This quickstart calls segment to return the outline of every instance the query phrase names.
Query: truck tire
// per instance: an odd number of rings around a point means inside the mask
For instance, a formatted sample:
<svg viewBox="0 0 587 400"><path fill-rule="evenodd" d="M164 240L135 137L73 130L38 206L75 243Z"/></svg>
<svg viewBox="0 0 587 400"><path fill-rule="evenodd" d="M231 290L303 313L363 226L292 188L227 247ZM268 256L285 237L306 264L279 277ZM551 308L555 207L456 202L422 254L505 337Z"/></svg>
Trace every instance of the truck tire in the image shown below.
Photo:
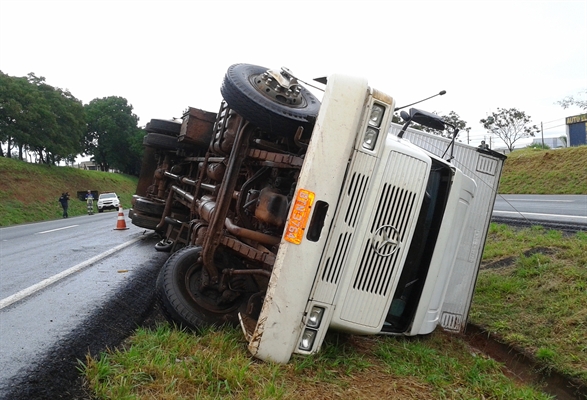
<svg viewBox="0 0 587 400"><path fill-rule="evenodd" d="M176 136L180 134L182 122L168 120L158 119L151 119L147 124L145 128L147 133L155 133Z"/></svg>
<svg viewBox="0 0 587 400"><path fill-rule="evenodd" d="M165 203L161 203L152 201L142 197L137 196L133 207L137 212L149 215L158 216L160 218L164 211L165 207Z"/></svg>
<svg viewBox="0 0 587 400"><path fill-rule="evenodd" d="M146 229L155 230L160 221L161 218L150 216L145 215L140 213L135 210L133 210L131 221L135 226L141 227Z"/></svg>
<svg viewBox="0 0 587 400"><path fill-rule="evenodd" d="M189 246L183 248L172 254L161 269L156 284L156 296L162 312L168 320L182 328L186 328L197 331L210 326L220 326L225 325L234 326L238 325L238 312L240 307L247 302L249 296L244 293L232 301L222 304L222 294L213 289L200 289L202 274L206 273L201 260L202 247ZM251 279L247 278L247 285L251 284ZM221 263L222 259L215 262Z"/></svg>
<svg viewBox="0 0 587 400"><path fill-rule="evenodd" d="M320 101L310 92L302 86L300 104L295 105L279 102L274 98L265 95L250 81L268 70L264 67L247 64L236 64L229 67L221 87L221 94L229 106L244 118L267 133L278 136L293 136L299 126L303 126L307 138L311 132L320 107Z"/></svg>
<svg viewBox="0 0 587 400"><path fill-rule="evenodd" d="M158 133L149 133L144 136L143 143L146 147L147 146L159 149L170 150L175 150L179 148L179 143L176 137Z"/></svg>
<svg viewBox="0 0 587 400"><path fill-rule="evenodd" d="M169 151L184 150L189 151L198 149L196 146L191 144L182 142L178 142L178 138L175 136L171 136L163 134L155 133L149 133L143 137L143 145L146 146L161 150L171 150Z"/></svg>

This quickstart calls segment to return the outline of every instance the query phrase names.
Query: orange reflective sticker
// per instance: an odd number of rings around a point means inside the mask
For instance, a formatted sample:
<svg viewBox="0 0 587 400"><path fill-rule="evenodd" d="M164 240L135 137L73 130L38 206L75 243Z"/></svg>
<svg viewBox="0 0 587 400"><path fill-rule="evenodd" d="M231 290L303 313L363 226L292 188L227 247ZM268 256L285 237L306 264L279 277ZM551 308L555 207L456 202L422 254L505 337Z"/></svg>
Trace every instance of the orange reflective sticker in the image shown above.
<svg viewBox="0 0 587 400"><path fill-rule="evenodd" d="M284 238L285 240L295 244L300 244L302 240L305 229L311 210L315 196L315 193L304 189L300 189L297 195L288 221L286 225Z"/></svg>

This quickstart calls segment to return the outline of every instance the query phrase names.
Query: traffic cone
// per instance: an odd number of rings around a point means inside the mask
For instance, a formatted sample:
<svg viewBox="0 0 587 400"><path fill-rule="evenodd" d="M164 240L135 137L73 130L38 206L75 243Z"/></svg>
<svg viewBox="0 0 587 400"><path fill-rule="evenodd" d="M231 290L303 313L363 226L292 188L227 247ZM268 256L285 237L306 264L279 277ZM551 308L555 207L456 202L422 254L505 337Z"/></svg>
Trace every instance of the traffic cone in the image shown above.
<svg viewBox="0 0 587 400"><path fill-rule="evenodd" d="M117 219L117 224L116 228L113 229L115 230L125 230L127 229L124 217L122 206L119 206L118 218Z"/></svg>

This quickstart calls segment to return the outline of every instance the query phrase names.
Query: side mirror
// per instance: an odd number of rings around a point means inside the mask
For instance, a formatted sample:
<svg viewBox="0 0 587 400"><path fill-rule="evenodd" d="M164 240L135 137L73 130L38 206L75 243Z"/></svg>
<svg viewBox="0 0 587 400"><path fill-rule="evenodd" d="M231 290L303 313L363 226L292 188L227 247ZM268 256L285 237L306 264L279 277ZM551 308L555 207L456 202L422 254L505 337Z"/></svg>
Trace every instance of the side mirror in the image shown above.
<svg viewBox="0 0 587 400"><path fill-rule="evenodd" d="M401 111L400 115L402 119L406 122L397 136L401 138L405 132L410 123L414 122L432 129L438 130L442 131L446 129L446 125L444 121L438 115L421 110L413 108L411 108L408 113L404 111Z"/></svg>
<svg viewBox="0 0 587 400"><path fill-rule="evenodd" d="M419 124L433 129L442 131L446 129L446 126L443 120L437 115L432 113L417 109L412 108L410 111L410 119L415 122Z"/></svg>

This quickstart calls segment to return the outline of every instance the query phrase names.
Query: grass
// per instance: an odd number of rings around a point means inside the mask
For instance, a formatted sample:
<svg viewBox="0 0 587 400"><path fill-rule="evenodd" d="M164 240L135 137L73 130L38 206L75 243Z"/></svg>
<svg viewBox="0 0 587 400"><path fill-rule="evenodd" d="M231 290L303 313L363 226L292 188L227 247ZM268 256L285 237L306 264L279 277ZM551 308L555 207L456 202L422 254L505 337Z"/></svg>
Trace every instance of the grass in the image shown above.
<svg viewBox="0 0 587 400"><path fill-rule="evenodd" d="M521 399L545 399L550 398L536 389L516 382L505 376L498 363L472 351L462 341L438 331L426 339L409 339L390 337L359 337L341 334L330 334L319 354L309 357L295 357L288 365L282 365L256 361L247 353L246 344L240 331L235 329L209 330L198 335L175 329L163 322L153 330L141 328L128 341L124 348L105 352L96 358L89 357L81 367L95 396L100 399L331 399L469 399L473 398L496 399L512 398Z"/></svg>
<svg viewBox="0 0 587 400"><path fill-rule="evenodd" d="M548 230L537 226L527 229L513 229L504 225L491 224L484 255L484 266L480 272L470 316L472 322L501 337L505 342L522 349L542 362L546 368L553 368L587 383L587 266L587 233L581 232L571 236L564 236L560 231Z"/></svg>
<svg viewBox="0 0 587 400"><path fill-rule="evenodd" d="M509 154L504 166L499 188L500 193L505 194L587 194L587 146L580 146L553 150L546 150L529 148L515 151Z"/></svg>
<svg viewBox="0 0 587 400"><path fill-rule="evenodd" d="M68 216L82 215L86 213L86 203L75 198L78 191L96 190L101 193L113 191L119 195L123 208L130 207L132 196L135 192L138 178L126 175L96 171L90 171L67 167L60 167L27 163L22 161L0 157L0 226L4 226L62 218L62 209L58 200L61 194L66 191L70 193Z"/></svg>

